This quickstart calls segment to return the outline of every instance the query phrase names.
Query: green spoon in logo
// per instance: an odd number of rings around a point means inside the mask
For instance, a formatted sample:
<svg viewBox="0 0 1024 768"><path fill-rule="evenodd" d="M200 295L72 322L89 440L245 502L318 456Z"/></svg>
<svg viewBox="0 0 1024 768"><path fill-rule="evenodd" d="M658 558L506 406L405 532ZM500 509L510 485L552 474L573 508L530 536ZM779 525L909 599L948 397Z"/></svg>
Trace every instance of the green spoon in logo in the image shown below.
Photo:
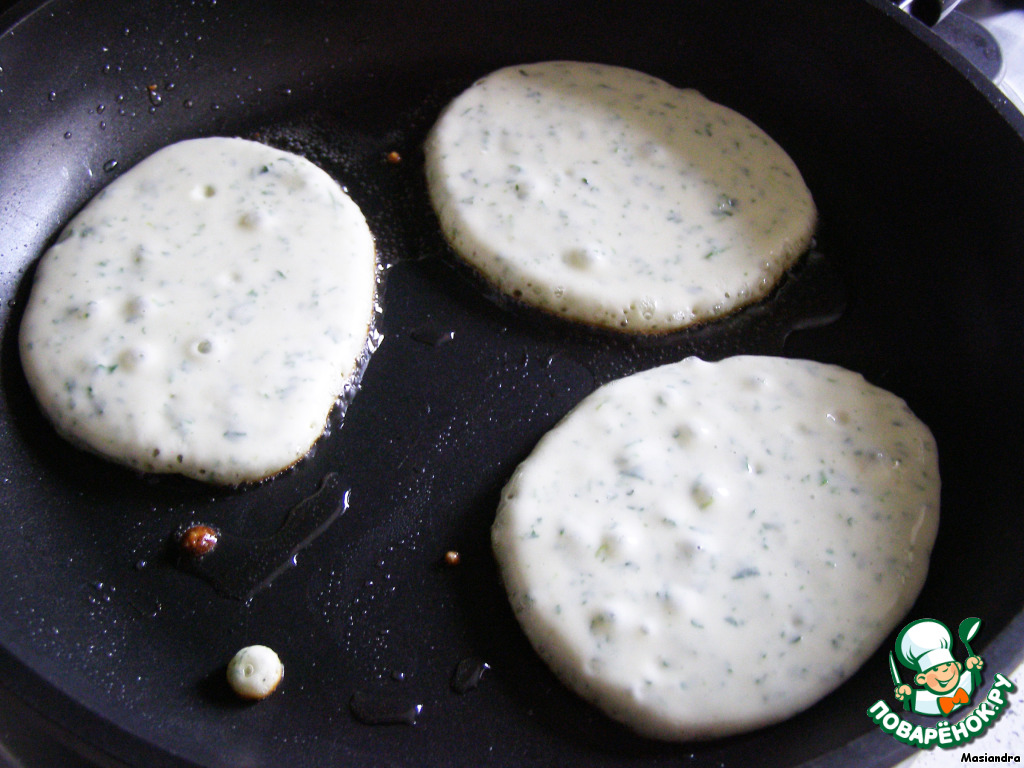
<svg viewBox="0 0 1024 768"><path fill-rule="evenodd" d="M975 655L968 642L977 634L981 624L981 618L971 617L963 620L960 624L958 630L958 634L961 641L964 645L970 657Z"/></svg>

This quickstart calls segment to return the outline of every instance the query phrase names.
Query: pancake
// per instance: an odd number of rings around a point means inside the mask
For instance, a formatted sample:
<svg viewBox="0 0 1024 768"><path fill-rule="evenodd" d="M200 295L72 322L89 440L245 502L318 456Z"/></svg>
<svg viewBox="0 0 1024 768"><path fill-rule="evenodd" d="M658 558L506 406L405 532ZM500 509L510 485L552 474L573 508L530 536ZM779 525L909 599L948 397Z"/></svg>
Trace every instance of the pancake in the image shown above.
<svg viewBox="0 0 1024 768"><path fill-rule="evenodd" d="M75 216L39 263L20 330L21 359L30 386L44 412L67 439L112 460L149 473L175 473L220 484L252 482L274 475L302 458L324 430L329 413L363 358L375 306L376 264L374 241L361 211L329 175L302 157L251 141L226 137L183 141L157 151L103 189Z"/></svg>
<svg viewBox="0 0 1024 768"><path fill-rule="evenodd" d="M801 360L741 355L714 364L691 358L611 382L587 397L538 443L504 487L492 532L493 548L514 613L536 651L566 685L642 735L676 741L714 738L762 727L804 710L841 684L871 655L910 608L924 582L938 524L940 486L936 445L930 432L900 398L839 367Z"/></svg>
<svg viewBox="0 0 1024 768"><path fill-rule="evenodd" d="M660 333L719 318L766 296L809 246L817 220L816 207L795 163L776 142L747 118L691 89L680 89L648 75L621 67L557 60L500 69L479 80L445 107L424 144L429 194L443 232L456 254L507 296L579 323L632 333Z"/></svg>

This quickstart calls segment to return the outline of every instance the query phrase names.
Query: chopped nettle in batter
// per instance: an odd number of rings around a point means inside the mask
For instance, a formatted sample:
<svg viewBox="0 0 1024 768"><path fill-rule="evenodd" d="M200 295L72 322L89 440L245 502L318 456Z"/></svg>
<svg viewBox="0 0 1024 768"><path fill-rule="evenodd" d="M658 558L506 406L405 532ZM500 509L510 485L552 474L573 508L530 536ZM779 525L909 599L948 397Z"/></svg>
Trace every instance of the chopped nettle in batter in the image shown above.
<svg viewBox="0 0 1024 768"><path fill-rule="evenodd" d="M691 358L615 381L596 390L540 441L505 486L492 532L494 549L513 610L536 650L567 685L640 733L668 740L704 739L744 731L782 720L810 706L852 676L910 608L924 582L938 523L940 486L936 445L930 432L900 398L837 366L781 358L740 356L713 363Z"/></svg>
<svg viewBox="0 0 1024 768"><path fill-rule="evenodd" d="M507 67L482 78L446 107L425 142L426 174L431 198L446 237L459 255L502 291L517 299L578 322L636 333L664 332L722 316L765 296L808 247L816 224L816 207L796 165L780 146L747 118L691 89L680 89L640 72L607 65L558 61Z"/></svg>
<svg viewBox="0 0 1024 768"><path fill-rule="evenodd" d="M227 485L274 475L303 457L324 430L329 412L363 356L374 311L377 269L374 240L358 207L329 175L300 156L242 139L208 138L180 142L158 151L103 189L70 223L40 261L20 331L21 360L30 385L45 413L66 437L106 457L147 472L172 472Z"/></svg>

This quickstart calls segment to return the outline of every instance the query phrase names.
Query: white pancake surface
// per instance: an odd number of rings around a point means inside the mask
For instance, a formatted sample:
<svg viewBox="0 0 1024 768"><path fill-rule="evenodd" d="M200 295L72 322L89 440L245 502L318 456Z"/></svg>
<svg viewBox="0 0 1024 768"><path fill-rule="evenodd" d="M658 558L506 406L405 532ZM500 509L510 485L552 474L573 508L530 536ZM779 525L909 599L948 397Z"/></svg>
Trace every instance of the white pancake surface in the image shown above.
<svg viewBox="0 0 1024 768"><path fill-rule="evenodd" d="M303 457L324 430L329 413L364 352L375 303L376 263L374 240L358 207L329 175L302 157L243 139L207 138L179 142L156 152L107 186L73 219L39 263L20 332L21 356L27 379L45 413L66 437L108 458L147 472L175 473L222 484L255 481L277 473Z"/></svg>
<svg viewBox="0 0 1024 768"><path fill-rule="evenodd" d="M507 67L480 79L445 108L425 142L426 172L430 195L444 233L457 254L503 292L522 301L578 322L627 332L658 333L717 318L764 297L808 248L816 223L816 207L795 163L777 143L747 118L688 89L680 89L640 72L608 65L557 61Z"/></svg>
<svg viewBox="0 0 1024 768"><path fill-rule="evenodd" d="M641 734L668 740L708 739L753 729L787 718L815 703L853 674L908 611L923 584L938 525L940 487L936 446L932 435L900 398L867 382L860 375L835 366L780 358L744 356L713 363L691 358L615 381L596 390L541 440L505 486L492 531L493 547L514 613L538 653L568 686Z"/></svg>

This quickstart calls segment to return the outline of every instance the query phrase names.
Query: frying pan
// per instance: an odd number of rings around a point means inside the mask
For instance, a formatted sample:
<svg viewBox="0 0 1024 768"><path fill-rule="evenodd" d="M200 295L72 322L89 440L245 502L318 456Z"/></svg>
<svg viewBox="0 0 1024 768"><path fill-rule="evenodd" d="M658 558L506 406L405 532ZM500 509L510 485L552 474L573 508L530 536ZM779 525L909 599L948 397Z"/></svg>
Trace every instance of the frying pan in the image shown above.
<svg viewBox="0 0 1024 768"><path fill-rule="evenodd" d="M540 436L592 388L615 377L695 353L713 360L740 352L790 355L845 365L904 397L938 437L943 477L942 523L929 580L910 617L984 619L973 646L995 671L1013 669L1024 646L1021 502L1024 486L1023 364L1024 120L956 54L883 0L711 2L499 0L292 0L276 3L53 0L16 6L0 39L0 280L3 286L0 392L0 674L7 689L100 764L162 766L442 766L887 765L910 752L872 727L865 709L891 691L885 645L838 691L798 717L743 737L672 746L637 738L567 692L533 654L508 609L489 550L488 530L503 482ZM134 474L71 448L42 418L25 384L14 342L36 259L66 220L105 184L150 152L175 140L205 135L242 135L302 153L334 175L366 212L387 269L379 328L385 340L369 362L359 391L311 456L283 476L254 487L230 490ZM499 301L454 263L426 201L419 145L442 105L479 76L505 64L556 58L623 64L702 91L760 123L795 158L817 200L822 222L814 254L766 302L713 325L645 343L576 329ZM249 582L234 591L177 566L172 534L193 521L218 526ZM223 667L237 649L252 642L272 646L286 663L282 689L259 705L239 705L224 687ZM294 510L316 494L327 478L327 507L341 514L320 535L283 541L278 533ZM484 671L476 686L457 692L451 678L460 666ZM405 722L373 725L353 717L353 696L377 717ZM443 565L448 550L461 553L458 567Z"/></svg>

